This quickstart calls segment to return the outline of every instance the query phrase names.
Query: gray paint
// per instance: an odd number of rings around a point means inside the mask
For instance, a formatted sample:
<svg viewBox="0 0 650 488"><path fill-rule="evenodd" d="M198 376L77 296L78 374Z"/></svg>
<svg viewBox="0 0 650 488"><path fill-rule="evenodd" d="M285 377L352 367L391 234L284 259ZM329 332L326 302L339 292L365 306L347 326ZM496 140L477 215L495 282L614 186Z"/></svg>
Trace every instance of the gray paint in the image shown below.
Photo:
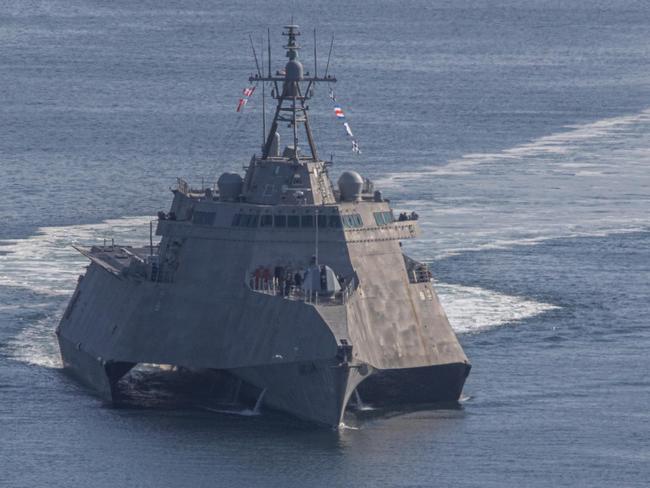
<svg viewBox="0 0 650 488"><path fill-rule="evenodd" d="M170 207L175 219L159 220L157 230L162 239L152 259L147 248L79 249L92 260L57 329L64 364L107 398L114 398L116 381L136 363L171 364L188 368L225 370L265 392L265 404L315 422L338 426L350 396L361 382L386 370L393 378L414 371L436 373L435 366L461 365L460 376L442 391L431 392L428 399L457 399L470 366L450 326L430 281L411 283L399 242L418 236L417 221L377 223L374 213L391 211L389 203L376 196L371 185L359 197L343 202L329 180L326 161L292 157L253 157L243 179L241 195L234 195L230 185L225 199L211 189L196 191L180 180ZM307 269L315 253L318 234L318 262L328 266L345 279L347 293L331 301L321 296L317 302L300 297L276 295L251 289L251 273L261 265L272 270L277 266ZM334 228L330 227L263 227L259 224L264 216L360 216L363 226ZM254 215L255 226L233 225L235 215Z"/></svg>

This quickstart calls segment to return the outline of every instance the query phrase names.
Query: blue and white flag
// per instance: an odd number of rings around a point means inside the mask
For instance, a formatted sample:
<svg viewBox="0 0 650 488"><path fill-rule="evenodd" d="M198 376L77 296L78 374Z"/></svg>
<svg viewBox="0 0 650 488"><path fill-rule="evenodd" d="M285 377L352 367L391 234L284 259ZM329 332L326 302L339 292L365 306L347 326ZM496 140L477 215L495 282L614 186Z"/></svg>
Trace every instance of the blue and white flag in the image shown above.
<svg viewBox="0 0 650 488"><path fill-rule="evenodd" d="M330 86L329 97L332 101L334 105L334 113L336 118L343 121L343 126L347 135L352 141L352 151L356 154L360 154L361 152L357 141L353 133L349 124L345 119L345 115L343 111L337 101L334 92Z"/></svg>

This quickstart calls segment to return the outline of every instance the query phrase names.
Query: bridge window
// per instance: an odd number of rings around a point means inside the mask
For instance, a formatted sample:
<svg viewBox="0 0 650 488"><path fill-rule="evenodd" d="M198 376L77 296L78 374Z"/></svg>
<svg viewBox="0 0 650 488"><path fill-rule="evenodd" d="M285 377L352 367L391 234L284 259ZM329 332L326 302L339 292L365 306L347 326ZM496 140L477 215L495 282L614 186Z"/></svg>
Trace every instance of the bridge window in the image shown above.
<svg viewBox="0 0 650 488"><path fill-rule="evenodd" d="M363 227L363 222L361 216L358 214L349 214L341 216L344 227L349 228L358 228Z"/></svg>
<svg viewBox="0 0 650 488"><path fill-rule="evenodd" d="M255 214L234 214L231 226L249 227L253 227L251 228L257 227L259 219L259 215Z"/></svg>
<svg viewBox="0 0 650 488"><path fill-rule="evenodd" d="M303 215L301 218L301 225L303 228L307 228L315 226L314 225L314 217L311 215Z"/></svg>
<svg viewBox="0 0 650 488"><path fill-rule="evenodd" d="M213 225L215 220L216 215L214 212L194 211L192 217L192 223L200 225Z"/></svg>
<svg viewBox="0 0 650 488"><path fill-rule="evenodd" d="M242 214L240 220L239 225L245 227L257 227L258 219L258 215L254 214Z"/></svg>
<svg viewBox="0 0 650 488"><path fill-rule="evenodd" d="M262 215L260 221L260 227L272 227L273 223L273 219L272 215Z"/></svg>
<svg viewBox="0 0 650 488"><path fill-rule="evenodd" d="M295 228L299 227L300 223L300 217L297 215L289 215L287 220L288 226L288 227Z"/></svg>
<svg viewBox="0 0 650 488"><path fill-rule="evenodd" d="M383 225L387 225L395 221L392 212L390 211L386 211L388 212L376 212L373 214L377 225L379 226Z"/></svg>
<svg viewBox="0 0 650 488"><path fill-rule="evenodd" d="M341 223L341 219L339 215L332 215L330 216L329 217L329 227L338 228L340 228L342 224Z"/></svg>
<svg viewBox="0 0 650 488"><path fill-rule="evenodd" d="M274 218L274 227L286 227L286 216L284 215L275 215Z"/></svg>

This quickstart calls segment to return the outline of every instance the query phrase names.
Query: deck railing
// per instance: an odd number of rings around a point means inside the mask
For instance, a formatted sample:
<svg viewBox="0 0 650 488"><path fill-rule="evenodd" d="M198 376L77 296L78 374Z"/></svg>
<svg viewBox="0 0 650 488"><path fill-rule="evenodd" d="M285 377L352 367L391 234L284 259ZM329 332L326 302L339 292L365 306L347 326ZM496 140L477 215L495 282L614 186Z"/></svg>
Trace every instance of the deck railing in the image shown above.
<svg viewBox="0 0 650 488"><path fill-rule="evenodd" d="M275 296L279 296L289 300L298 301L315 305L341 305L346 304L354 293L357 287L356 275L353 275L344 281L345 285L337 292L330 294L304 290L300 287L293 285L288 286L277 284L276 280L261 281L256 283L255 280L247 283L248 288L255 292Z"/></svg>

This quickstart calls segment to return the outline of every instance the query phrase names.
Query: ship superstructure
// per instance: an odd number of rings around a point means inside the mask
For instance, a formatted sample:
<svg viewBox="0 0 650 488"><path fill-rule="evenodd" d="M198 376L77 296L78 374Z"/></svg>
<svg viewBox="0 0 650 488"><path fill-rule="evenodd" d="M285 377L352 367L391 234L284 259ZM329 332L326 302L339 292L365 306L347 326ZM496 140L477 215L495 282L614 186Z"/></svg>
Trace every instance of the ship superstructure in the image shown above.
<svg viewBox="0 0 650 488"><path fill-rule="evenodd" d="M139 248L112 245L78 249L92 261L79 282L57 330L64 366L112 401L116 399L118 380L137 364L154 363L215 372L227 389L235 382L241 390L263 395L264 405L325 425L338 426L354 391L366 402L377 405L422 404L458 400L470 366L439 302L427 267L403 254L400 241L418 237L418 220L402 215L396 219L388 201L356 172L343 172L335 189L327 173L331 162L320 160L309 123L307 102L316 83L335 83L335 77L306 74L298 56L298 27L290 24L286 28L288 61L282 71L250 77L252 82L273 85L272 96L277 104L260 156L251 158L244 177L232 172L220 176L217 187L195 190L179 179L169 211L159 213L156 232L162 240ZM281 150L278 131L283 121L291 127L291 143ZM298 135L305 129L308 151L301 152Z"/></svg>

